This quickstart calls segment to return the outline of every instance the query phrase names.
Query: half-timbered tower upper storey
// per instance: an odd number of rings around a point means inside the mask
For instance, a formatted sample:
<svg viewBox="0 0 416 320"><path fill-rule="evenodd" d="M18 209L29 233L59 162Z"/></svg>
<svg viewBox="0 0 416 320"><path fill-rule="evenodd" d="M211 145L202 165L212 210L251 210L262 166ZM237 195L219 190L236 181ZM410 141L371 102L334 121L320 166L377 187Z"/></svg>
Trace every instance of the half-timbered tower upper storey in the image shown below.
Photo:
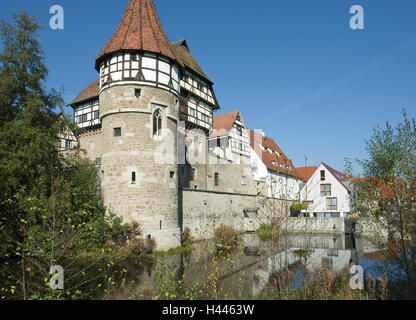
<svg viewBox="0 0 416 320"><path fill-rule="evenodd" d="M107 88L115 86L132 84L153 87L169 91L177 96L180 109L180 120L185 121L187 128L195 127L208 131L212 129L213 113L219 106L213 88L213 83L204 72L191 54L186 39L173 43L169 42L162 27L152 0L130 0L119 26L109 41L96 58L95 68L100 73L99 78L82 91L70 105L74 108L74 121L80 127L86 129L96 129L100 127L101 121L99 94ZM139 96L140 92L135 93Z"/></svg>

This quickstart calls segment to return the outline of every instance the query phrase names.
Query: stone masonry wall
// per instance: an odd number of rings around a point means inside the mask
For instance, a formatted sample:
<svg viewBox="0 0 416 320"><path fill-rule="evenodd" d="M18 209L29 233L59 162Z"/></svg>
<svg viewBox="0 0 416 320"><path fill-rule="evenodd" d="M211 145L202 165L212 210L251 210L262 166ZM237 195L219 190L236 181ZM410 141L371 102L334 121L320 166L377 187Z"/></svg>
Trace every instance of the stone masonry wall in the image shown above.
<svg viewBox="0 0 416 320"><path fill-rule="evenodd" d="M86 157L92 161L96 161L99 158L101 158L102 152L102 140L101 142L102 135L101 130L94 130L92 131L88 131L80 135L80 148L86 151Z"/></svg>
<svg viewBox="0 0 416 320"><path fill-rule="evenodd" d="M206 239L211 237L214 230L222 224L231 226L237 230L244 232L249 231L255 231L261 223L269 222L276 215L280 215L289 216L290 202L282 200L265 198L254 195L238 194L219 192L188 189L182 190L183 207L182 212L184 229L188 227L192 235L196 239ZM244 209L254 209L258 208L257 214L251 210L245 215Z"/></svg>
<svg viewBox="0 0 416 320"><path fill-rule="evenodd" d="M178 246L180 242L180 234L178 226L178 204L177 199L178 185L177 181L178 177L176 157L176 136L178 113L176 96L166 91L150 87L130 86L117 86L106 89L100 94L100 110L102 126L102 189L106 207L130 222L137 221L142 225L144 236L149 235L156 240L158 248L162 250ZM153 113L158 109L162 114L162 127L168 130L164 139L154 138L152 125ZM121 128L121 137L114 137L114 128ZM141 89L141 97L135 97L135 89ZM136 174L136 182L132 181L132 172Z"/></svg>

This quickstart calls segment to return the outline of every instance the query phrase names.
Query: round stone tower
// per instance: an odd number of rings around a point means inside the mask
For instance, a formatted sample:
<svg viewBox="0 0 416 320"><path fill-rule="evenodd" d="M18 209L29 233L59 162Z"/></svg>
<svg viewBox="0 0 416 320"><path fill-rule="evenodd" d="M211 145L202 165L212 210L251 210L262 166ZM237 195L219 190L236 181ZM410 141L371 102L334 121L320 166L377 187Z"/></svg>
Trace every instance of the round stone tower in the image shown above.
<svg viewBox="0 0 416 320"><path fill-rule="evenodd" d="M124 218L125 222L140 222L144 236L155 238L158 249L167 249L180 245L180 236L178 216L177 128L179 119L179 72L182 63L175 53L162 28L152 0L130 0L118 29L96 59L96 68L100 75L100 116L102 127L102 157L101 161L102 179L102 190L105 203L109 210Z"/></svg>

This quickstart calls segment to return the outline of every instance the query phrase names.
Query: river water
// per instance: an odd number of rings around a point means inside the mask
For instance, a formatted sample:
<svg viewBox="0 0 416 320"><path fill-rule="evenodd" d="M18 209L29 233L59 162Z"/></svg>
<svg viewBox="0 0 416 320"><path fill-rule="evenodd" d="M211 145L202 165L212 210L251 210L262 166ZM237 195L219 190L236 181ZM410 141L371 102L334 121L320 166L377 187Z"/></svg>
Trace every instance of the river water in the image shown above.
<svg viewBox="0 0 416 320"><path fill-rule="evenodd" d="M85 268L86 262L79 261L77 266L72 266L72 273L82 278L72 280L76 284L88 279L80 290L82 295L73 297L73 289L67 298L96 299L164 299L168 298L201 299L249 299L261 295L267 286L273 285L275 274L285 274L283 286L287 288L298 288L302 286L305 272L312 273L325 267L335 271L348 270L349 265L361 265L367 275L377 277L382 276L385 263L378 258L377 250L364 240L342 235L322 235L288 234L280 237L279 241L261 241L256 234L244 234L239 237L236 247L229 250L216 246L212 240L201 241L193 244L194 250L181 254L134 258L107 263L102 263ZM71 270L66 268L65 290L71 289ZM7 279L9 274L4 271L0 273L0 278ZM17 266L15 275L19 277L20 266ZM14 299L20 297L13 295L8 298ZM32 279L36 283L42 280Z"/></svg>
<svg viewBox="0 0 416 320"><path fill-rule="evenodd" d="M313 272L324 267L336 271L341 271L352 265L360 265L364 268L365 274L377 277L382 275L381 268L385 265L377 256L377 250L364 240L342 235L305 235L296 234L282 236L278 242L263 242L254 234L243 234L240 239L238 246L233 250L218 249L211 240L195 243L193 251L182 254L156 257L140 268L125 266L129 270L126 283L112 292L111 299L128 299L177 298L178 292L182 296L189 290L189 297L213 299L236 298L251 298L260 295L276 273L282 271L286 271L287 277L285 287L297 288L303 285L304 271ZM197 293L195 297L192 292Z"/></svg>

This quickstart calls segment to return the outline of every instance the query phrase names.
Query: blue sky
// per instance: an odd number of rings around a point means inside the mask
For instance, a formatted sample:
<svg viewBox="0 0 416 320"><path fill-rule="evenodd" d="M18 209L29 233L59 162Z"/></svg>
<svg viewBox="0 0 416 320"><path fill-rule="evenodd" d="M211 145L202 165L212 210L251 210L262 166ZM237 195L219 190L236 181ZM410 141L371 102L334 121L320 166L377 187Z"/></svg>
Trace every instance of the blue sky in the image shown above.
<svg viewBox="0 0 416 320"><path fill-rule="evenodd" d="M323 161L340 170L344 168L344 158L362 158L366 156L364 139L371 137L373 126L389 121L394 124L401 119L401 109L405 108L411 118L416 116L416 1L412 0L284 0L259 0L255 2L246 0L155 0L155 4L166 33L171 41L186 38L193 54L206 73L215 83L214 88L221 107L220 113L240 109L248 127L262 130L276 142L297 166L302 166L306 154L309 166ZM69 103L84 88L98 76L94 68L94 60L116 29L129 0L41 0L2 0L0 4L0 19L10 20L12 13L21 9L37 16L45 27L40 34L50 72L48 86L64 90L65 101ZM65 11L65 30L54 31L49 28L49 8L56 3L62 5ZM350 6L360 4L365 9L365 30L353 30L349 29Z"/></svg>

